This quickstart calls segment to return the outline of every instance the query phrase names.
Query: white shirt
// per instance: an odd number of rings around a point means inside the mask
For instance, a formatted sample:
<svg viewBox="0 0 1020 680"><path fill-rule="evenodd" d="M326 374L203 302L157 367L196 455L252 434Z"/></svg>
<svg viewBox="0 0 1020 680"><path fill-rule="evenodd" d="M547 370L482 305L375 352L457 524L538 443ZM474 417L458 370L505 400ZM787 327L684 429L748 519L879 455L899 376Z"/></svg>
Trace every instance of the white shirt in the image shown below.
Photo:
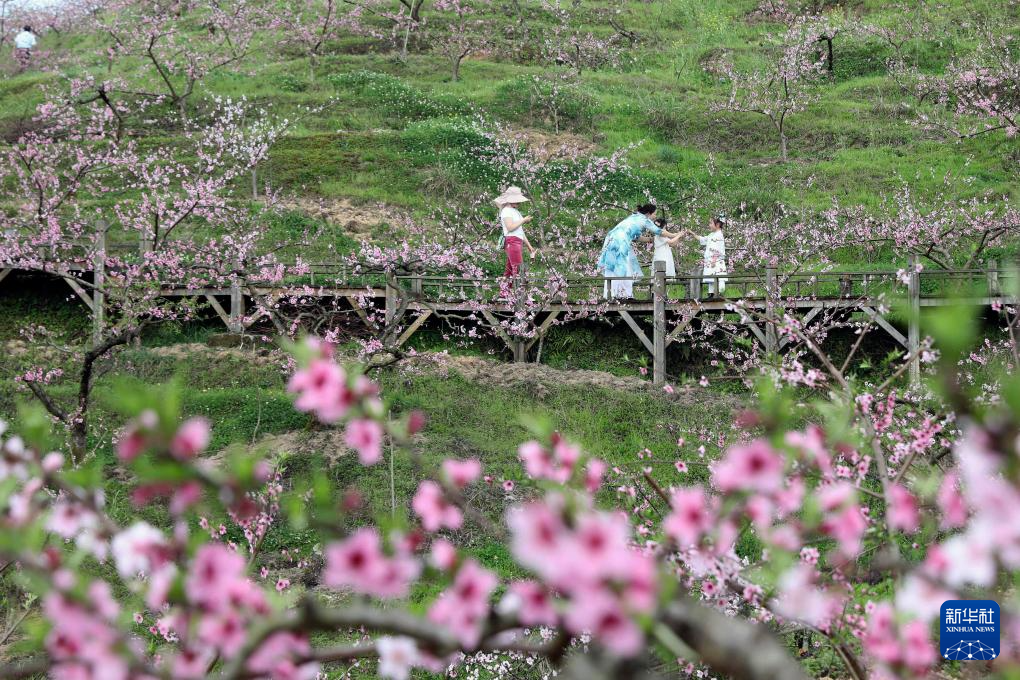
<svg viewBox="0 0 1020 680"><path fill-rule="evenodd" d="M721 274L726 273L726 256L724 235L722 231L717 230L703 237L699 237L700 244L704 246L704 263L703 265L705 274Z"/></svg>
<svg viewBox="0 0 1020 680"><path fill-rule="evenodd" d="M502 208L499 215L504 238L512 236L523 240L525 236L523 224L513 231L508 231L507 225L512 222L516 223L522 221L523 217L517 209L509 205Z"/></svg>
<svg viewBox="0 0 1020 680"><path fill-rule="evenodd" d="M16 48L21 49L30 49L34 48L37 42L37 38L33 33L26 31L22 31L17 34L14 40Z"/></svg>

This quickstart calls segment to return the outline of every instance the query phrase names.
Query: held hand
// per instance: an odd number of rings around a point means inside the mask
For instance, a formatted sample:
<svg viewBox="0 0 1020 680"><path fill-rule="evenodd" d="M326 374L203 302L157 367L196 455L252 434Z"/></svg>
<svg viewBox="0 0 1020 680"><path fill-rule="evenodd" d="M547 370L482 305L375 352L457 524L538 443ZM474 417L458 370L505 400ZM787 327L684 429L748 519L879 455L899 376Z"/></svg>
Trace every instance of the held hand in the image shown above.
<svg viewBox="0 0 1020 680"><path fill-rule="evenodd" d="M534 249L530 251L530 257L531 259L535 259L538 253L538 249Z"/></svg>
<svg viewBox="0 0 1020 680"><path fill-rule="evenodd" d="M520 224L525 224L531 222L533 218L534 217L530 215L525 217L524 216L522 223Z"/></svg>

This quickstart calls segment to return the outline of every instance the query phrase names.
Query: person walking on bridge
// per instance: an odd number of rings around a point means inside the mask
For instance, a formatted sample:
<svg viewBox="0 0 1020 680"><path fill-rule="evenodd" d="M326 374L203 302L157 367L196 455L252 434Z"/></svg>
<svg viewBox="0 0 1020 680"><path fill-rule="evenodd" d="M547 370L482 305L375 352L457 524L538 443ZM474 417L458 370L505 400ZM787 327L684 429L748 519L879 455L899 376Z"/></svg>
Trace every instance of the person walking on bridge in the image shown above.
<svg viewBox="0 0 1020 680"><path fill-rule="evenodd" d="M654 204L645 204L638 207L635 213L621 221L607 234L597 265L597 270L607 278L604 295L608 298L633 299L633 279L644 276L633 248L633 241L646 232L656 236L672 238L677 235L656 225L653 221L657 209Z"/></svg>
<svg viewBox="0 0 1020 680"><path fill-rule="evenodd" d="M524 225L532 221L532 216L524 217L516 207L529 201L520 188L515 186L510 186L498 197L494 201L499 209L499 218L502 231L501 241L505 250L507 260L504 274L505 280L501 286L503 295L513 287L513 279L520 274L523 261L523 249L526 245L533 259L538 251L530 244L524 230Z"/></svg>
<svg viewBox="0 0 1020 680"><path fill-rule="evenodd" d="M18 64L18 73L24 72L29 67L31 60L31 54L37 43L37 39L30 25L25 25L22 30L14 37L15 51L15 58Z"/></svg>

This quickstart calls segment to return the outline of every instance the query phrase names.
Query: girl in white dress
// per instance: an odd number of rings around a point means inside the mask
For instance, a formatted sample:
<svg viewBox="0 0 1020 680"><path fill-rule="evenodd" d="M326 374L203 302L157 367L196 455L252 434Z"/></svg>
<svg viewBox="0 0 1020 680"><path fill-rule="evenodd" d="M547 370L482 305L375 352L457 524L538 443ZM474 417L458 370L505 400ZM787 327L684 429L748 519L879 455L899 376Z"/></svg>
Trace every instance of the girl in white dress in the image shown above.
<svg viewBox="0 0 1020 680"><path fill-rule="evenodd" d="M677 243L680 237L679 234L672 238L671 239L661 234L653 236L654 247L653 260L653 272L654 270L654 262L661 261L665 263L665 272L668 277L676 277L676 270L674 256L672 247ZM666 226L666 222L665 218L656 219L656 224L663 230Z"/></svg>
<svg viewBox="0 0 1020 680"><path fill-rule="evenodd" d="M723 230L726 220L724 216L715 216L710 221L711 232L704 236L699 236L688 230L687 234L698 241L704 248L702 277L712 277L707 281L710 297L721 296L725 290L726 279L720 276L727 273L725 241Z"/></svg>

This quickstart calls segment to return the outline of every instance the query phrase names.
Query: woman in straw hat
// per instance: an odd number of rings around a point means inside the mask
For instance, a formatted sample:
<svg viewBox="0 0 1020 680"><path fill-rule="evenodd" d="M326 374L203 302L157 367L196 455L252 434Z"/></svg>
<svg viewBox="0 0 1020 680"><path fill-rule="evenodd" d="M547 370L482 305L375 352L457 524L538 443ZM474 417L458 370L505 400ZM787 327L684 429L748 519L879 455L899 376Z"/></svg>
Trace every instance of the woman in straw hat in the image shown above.
<svg viewBox="0 0 1020 680"><path fill-rule="evenodd" d="M643 274L632 245L633 241L646 232L672 239L677 235L656 225L653 221L657 207L653 204L646 204L638 207L636 212L618 223L607 235L596 267L608 279L605 286L606 297L621 298L633 298L633 280Z"/></svg>
<svg viewBox="0 0 1020 680"><path fill-rule="evenodd" d="M529 242L524 231L524 225L532 220L531 216L523 217L516 206L529 201L520 188L515 186L510 186L494 201L499 209L499 217L507 260L504 277L511 280L519 274L523 260L523 246L527 247L533 259L537 251ZM507 288L512 287L512 281L507 281Z"/></svg>

